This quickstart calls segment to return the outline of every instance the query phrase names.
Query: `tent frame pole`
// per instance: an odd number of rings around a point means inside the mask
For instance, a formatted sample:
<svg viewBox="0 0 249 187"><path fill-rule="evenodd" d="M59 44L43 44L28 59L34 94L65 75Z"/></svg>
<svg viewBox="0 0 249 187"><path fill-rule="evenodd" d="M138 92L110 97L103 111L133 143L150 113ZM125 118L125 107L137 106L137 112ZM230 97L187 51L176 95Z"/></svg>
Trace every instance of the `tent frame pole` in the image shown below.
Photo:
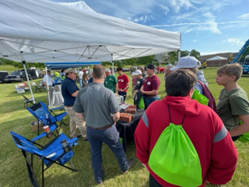
<svg viewBox="0 0 249 187"><path fill-rule="evenodd" d="M24 70L25 72L26 78L28 82L29 88L33 102L35 105L35 101L32 89L29 79L28 72L27 74L27 69L25 63L27 62L23 61L22 60Z"/></svg>
<svg viewBox="0 0 249 187"><path fill-rule="evenodd" d="M111 59L112 67L112 74L115 75L114 68L113 53L112 55L111 53L112 61Z"/></svg>
<svg viewBox="0 0 249 187"><path fill-rule="evenodd" d="M50 100L49 89L48 82L48 78L47 69L48 71L47 66L45 66L46 73L47 77L46 75L46 81L47 89L46 87L47 91L47 95L49 106L48 104L49 108L51 107L50 104Z"/></svg>

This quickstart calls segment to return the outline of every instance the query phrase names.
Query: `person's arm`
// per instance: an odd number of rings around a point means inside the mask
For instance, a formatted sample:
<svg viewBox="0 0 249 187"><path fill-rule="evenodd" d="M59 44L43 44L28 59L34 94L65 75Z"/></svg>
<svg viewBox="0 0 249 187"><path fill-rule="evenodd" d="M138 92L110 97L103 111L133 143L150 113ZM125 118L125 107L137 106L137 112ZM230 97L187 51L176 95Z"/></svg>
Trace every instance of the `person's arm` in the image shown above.
<svg viewBox="0 0 249 187"><path fill-rule="evenodd" d="M151 95L157 95L158 94L158 90L147 91L141 90L142 94Z"/></svg>
<svg viewBox="0 0 249 187"><path fill-rule="evenodd" d="M238 154L235 146L228 132L222 122L220 118L213 112L214 117L212 121L215 123L214 126L215 136L214 136L212 148L211 153L211 160L208 171L207 172L207 179L210 183L219 185L221 184L225 184L231 180L235 170L238 157Z"/></svg>
<svg viewBox="0 0 249 187"><path fill-rule="evenodd" d="M114 85L115 83L115 88L114 92L115 94L118 90L118 83L117 79L113 74Z"/></svg>
<svg viewBox="0 0 249 187"><path fill-rule="evenodd" d="M239 115L240 120L241 118L242 124L231 130L229 132L231 136L232 137L241 135L247 132L249 132L249 115Z"/></svg>
<svg viewBox="0 0 249 187"><path fill-rule="evenodd" d="M46 88L47 88L46 77L46 75L45 75L42 82L43 82L43 83L45 87Z"/></svg>
<svg viewBox="0 0 249 187"><path fill-rule="evenodd" d="M75 112L75 115L80 119L84 121L85 121L84 118L84 113L79 113Z"/></svg>
<svg viewBox="0 0 249 187"><path fill-rule="evenodd" d="M76 97L78 93L78 90L76 91L70 95L74 96L72 97Z"/></svg>
<svg viewBox="0 0 249 187"><path fill-rule="evenodd" d="M158 89L160 85L160 81L158 77L156 81L155 79L151 84L152 84L152 90L150 91L145 91L141 88L142 95L143 94L150 95L154 96L152 95L157 95L158 93Z"/></svg>
<svg viewBox="0 0 249 187"><path fill-rule="evenodd" d="M113 92L110 92L110 94L108 98L109 109L112 115L113 120L114 124L119 120L120 116L120 108L116 98Z"/></svg>
<svg viewBox="0 0 249 187"><path fill-rule="evenodd" d="M134 134L134 138L136 146L136 154L137 158L141 161L142 165L146 167L147 164L149 159L149 144L150 140L149 127L149 121L148 117L149 111L146 110L139 122L137 126Z"/></svg>
<svg viewBox="0 0 249 187"><path fill-rule="evenodd" d="M142 94L153 95L157 95L158 94L158 90L146 91L143 90L144 86L143 84L140 90Z"/></svg>
<svg viewBox="0 0 249 187"><path fill-rule="evenodd" d="M230 106L231 114L237 116L235 115L239 116L239 117L242 122L242 124L229 131L229 132L231 136L232 137L244 134L244 133L249 132L249 114L248 103L247 99L244 98L236 95L229 97L229 103L228 103Z"/></svg>
<svg viewBox="0 0 249 187"><path fill-rule="evenodd" d="M46 88L47 88L47 84L44 80L43 83L45 87Z"/></svg>
<svg viewBox="0 0 249 187"><path fill-rule="evenodd" d="M130 88L129 87L129 82L127 82L126 85L127 86L123 89L121 89L123 93L126 89Z"/></svg>
<svg viewBox="0 0 249 187"><path fill-rule="evenodd" d="M142 85L140 89L141 93L143 93L144 89L143 91L144 86Z"/></svg>
<svg viewBox="0 0 249 187"><path fill-rule="evenodd" d="M125 90L129 88L129 79L127 75L125 75L126 87L123 89L121 89L122 92L126 91Z"/></svg>
<svg viewBox="0 0 249 187"><path fill-rule="evenodd" d="M112 115L114 123L115 124L120 118L120 112L117 112L113 114Z"/></svg>
<svg viewBox="0 0 249 187"><path fill-rule="evenodd" d="M115 94L118 90L118 83L116 83L115 86Z"/></svg>

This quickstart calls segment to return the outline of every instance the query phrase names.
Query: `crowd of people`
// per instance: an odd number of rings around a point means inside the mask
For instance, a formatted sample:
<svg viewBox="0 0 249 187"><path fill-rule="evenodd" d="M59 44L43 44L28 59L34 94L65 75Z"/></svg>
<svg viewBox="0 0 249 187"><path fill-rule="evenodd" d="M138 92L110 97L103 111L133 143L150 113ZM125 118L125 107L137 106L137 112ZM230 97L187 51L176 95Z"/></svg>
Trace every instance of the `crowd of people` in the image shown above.
<svg viewBox="0 0 249 187"><path fill-rule="evenodd" d="M70 68L65 71L65 79L62 84L62 93L66 110L70 118L70 137L78 137L82 136L85 141L90 141L92 166L97 184L103 184L104 169L102 165L101 147L103 142L108 145L117 158L122 173L126 173L134 163L134 159L128 160L123 149L119 139L119 134L115 126L120 116L120 108L114 94L122 95L125 100L129 89L133 98L137 94L144 98L145 111L136 129L134 137L136 146L137 157L149 171L150 186L182 186L181 180L174 180L174 178L184 178L197 186L204 186L208 182L218 185L226 183L230 181L235 170L238 156L234 143L238 138L249 131L249 104L246 92L238 85L238 81L242 74L242 67L238 64L228 64L218 68L216 80L217 84L223 86L217 103L209 89L203 71L197 70L201 63L194 57L189 56L180 58L176 66L170 64L166 67L164 76L166 97L159 101L158 92L161 81L155 73L155 66L152 64L132 69L131 89L129 77L123 71L122 67L117 68L117 78L111 73L111 69L106 69L100 65L96 65L91 72L82 73ZM188 169L193 167L197 172L193 179L187 175L188 171L181 171L185 166L181 165L182 159L187 160ZM207 107L192 98L196 91L208 99ZM174 172L170 170L171 166L165 165L166 160L170 160L173 165L178 165ZM76 84L76 73L80 82L80 90ZM172 177L169 179L161 173L168 173ZM192 152L188 155L189 147L193 148ZM156 159L154 152L161 156ZM45 86L50 90L50 82ZM77 135L77 127L81 133ZM192 158L186 159L189 155Z"/></svg>

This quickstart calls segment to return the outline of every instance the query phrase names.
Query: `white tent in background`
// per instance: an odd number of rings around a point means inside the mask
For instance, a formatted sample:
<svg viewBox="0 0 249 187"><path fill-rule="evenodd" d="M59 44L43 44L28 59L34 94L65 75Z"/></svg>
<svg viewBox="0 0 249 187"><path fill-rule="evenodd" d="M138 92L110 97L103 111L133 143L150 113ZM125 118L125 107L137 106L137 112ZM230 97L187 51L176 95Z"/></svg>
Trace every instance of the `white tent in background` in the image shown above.
<svg viewBox="0 0 249 187"><path fill-rule="evenodd" d="M218 56L217 56L210 58L205 61L210 61L223 60L227 60L227 58Z"/></svg>
<svg viewBox="0 0 249 187"><path fill-rule="evenodd" d="M227 60L228 58L217 56L210 58L205 61L212 61L212 68L213 66L213 62L215 61L219 61L219 66L220 68L220 64L222 60Z"/></svg>
<svg viewBox="0 0 249 187"><path fill-rule="evenodd" d="M180 50L181 39L180 33L161 30L156 29L113 17L108 16L84 9L80 6L68 6L58 3L45 0L23 0L19 1L15 0L0 0L0 8L1 12L0 23L0 58L4 58L15 61L23 62L25 70L25 62L51 62L55 63L60 62L84 62L109 61L126 59ZM31 89L31 94L33 99L33 94Z"/></svg>

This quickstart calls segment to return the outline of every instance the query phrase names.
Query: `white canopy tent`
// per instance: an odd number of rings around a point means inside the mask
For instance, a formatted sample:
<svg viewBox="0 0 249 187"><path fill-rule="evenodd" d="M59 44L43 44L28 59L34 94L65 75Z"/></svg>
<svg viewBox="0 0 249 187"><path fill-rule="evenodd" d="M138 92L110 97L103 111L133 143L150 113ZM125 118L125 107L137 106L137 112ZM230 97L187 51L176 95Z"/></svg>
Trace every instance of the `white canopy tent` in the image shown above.
<svg viewBox="0 0 249 187"><path fill-rule="evenodd" d="M127 59L180 50L181 38L180 33L160 30L145 26L117 18L111 17L81 8L82 6L70 6L45 0L24 0L20 1L12 0L0 0L0 8L1 12L0 23L0 58L4 58L15 61L22 62L25 68L25 62L51 62L55 63L62 62L84 62L109 61ZM33 94L31 89L31 94L33 99ZM82 5L82 2L77 3Z"/></svg>
<svg viewBox="0 0 249 187"><path fill-rule="evenodd" d="M222 60L227 60L228 58L217 56L210 58L205 61L212 61L213 64L213 61L219 61L219 66L220 68L220 64ZM213 65L212 64L212 66L213 66Z"/></svg>

